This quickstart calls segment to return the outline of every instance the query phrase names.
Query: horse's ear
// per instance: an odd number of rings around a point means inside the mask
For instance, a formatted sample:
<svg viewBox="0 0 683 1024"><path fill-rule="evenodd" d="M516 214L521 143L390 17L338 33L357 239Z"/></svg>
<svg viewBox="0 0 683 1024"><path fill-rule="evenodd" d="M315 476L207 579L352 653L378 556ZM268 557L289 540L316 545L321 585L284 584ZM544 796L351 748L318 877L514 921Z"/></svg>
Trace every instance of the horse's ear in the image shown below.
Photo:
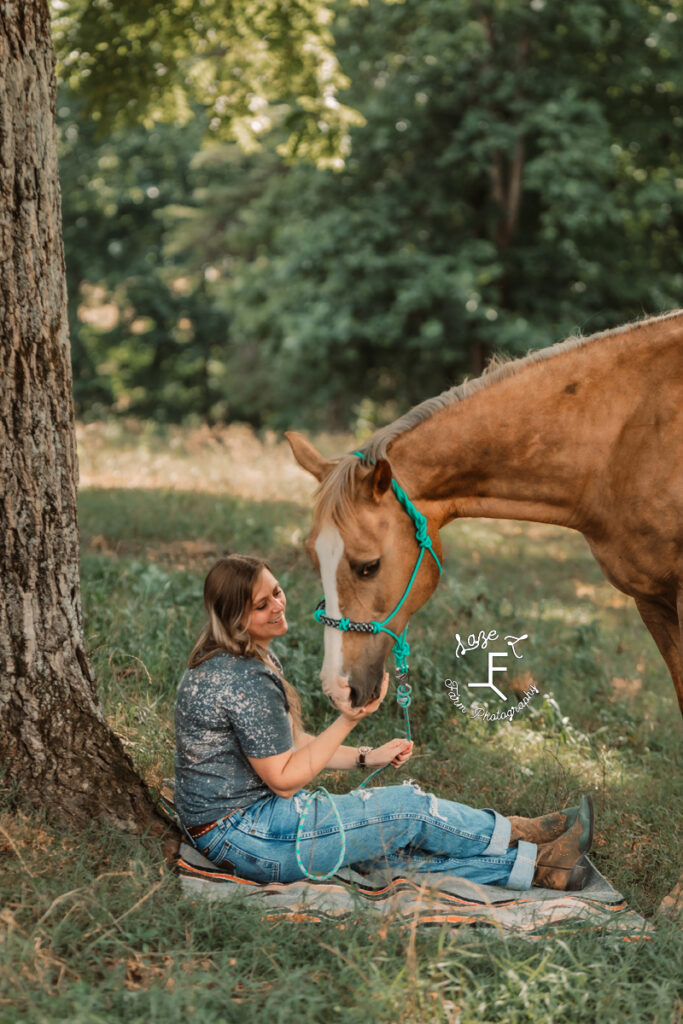
<svg viewBox="0 0 683 1024"><path fill-rule="evenodd" d="M295 458L301 467L313 475L321 483L332 469L333 463L325 459L312 444L301 434L289 431L285 434Z"/></svg>
<svg viewBox="0 0 683 1024"><path fill-rule="evenodd" d="M373 469L371 479L372 494L375 501L379 501L391 486L392 480L392 471L389 462L385 459L379 459Z"/></svg>

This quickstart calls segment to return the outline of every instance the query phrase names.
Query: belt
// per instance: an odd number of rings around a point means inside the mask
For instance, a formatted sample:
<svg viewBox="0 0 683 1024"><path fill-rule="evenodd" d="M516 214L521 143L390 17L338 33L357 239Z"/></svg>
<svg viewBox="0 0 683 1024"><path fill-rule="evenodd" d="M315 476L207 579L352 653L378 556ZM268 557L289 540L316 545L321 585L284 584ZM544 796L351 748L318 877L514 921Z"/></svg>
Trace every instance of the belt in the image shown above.
<svg viewBox="0 0 683 1024"><path fill-rule="evenodd" d="M191 837L195 839L200 837L212 830L219 824L216 820L210 823L186 827L186 831Z"/></svg>
<svg viewBox="0 0 683 1024"><path fill-rule="evenodd" d="M230 812L222 818L216 821L198 825L185 827L185 831L194 839L198 838L206 834L225 821L239 810L239 808Z"/></svg>

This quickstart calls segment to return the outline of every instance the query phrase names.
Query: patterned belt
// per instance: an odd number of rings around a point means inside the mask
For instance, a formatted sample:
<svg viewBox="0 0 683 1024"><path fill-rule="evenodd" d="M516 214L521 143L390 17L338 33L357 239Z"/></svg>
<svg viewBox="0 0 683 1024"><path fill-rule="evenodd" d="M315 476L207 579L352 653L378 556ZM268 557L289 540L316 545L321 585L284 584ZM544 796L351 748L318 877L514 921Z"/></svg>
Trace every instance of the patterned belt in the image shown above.
<svg viewBox="0 0 683 1024"><path fill-rule="evenodd" d="M186 827L186 831L193 839L199 838L213 829L219 824L216 820L210 823Z"/></svg>
<svg viewBox="0 0 683 1024"><path fill-rule="evenodd" d="M239 807L230 812L219 820L208 823L186 827L185 830L193 839L199 838L212 830L220 824L224 822L239 810Z"/></svg>

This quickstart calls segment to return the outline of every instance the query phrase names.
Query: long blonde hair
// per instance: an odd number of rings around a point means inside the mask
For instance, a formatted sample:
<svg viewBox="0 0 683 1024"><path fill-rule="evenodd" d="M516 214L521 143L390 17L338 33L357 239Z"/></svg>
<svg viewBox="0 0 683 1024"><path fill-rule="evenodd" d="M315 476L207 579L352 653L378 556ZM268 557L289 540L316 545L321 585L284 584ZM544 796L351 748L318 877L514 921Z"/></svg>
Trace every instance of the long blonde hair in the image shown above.
<svg viewBox="0 0 683 1024"><path fill-rule="evenodd" d="M239 554L232 554L217 561L207 575L204 585L204 602L208 615L208 621L202 630L188 658L188 667L193 669L218 653L226 652L234 655L258 658L276 672L283 685L292 718L295 736L302 731L300 698L292 685L286 680L270 655L267 647L257 643L250 635L247 627L251 612L253 590L263 569L271 569L264 560Z"/></svg>

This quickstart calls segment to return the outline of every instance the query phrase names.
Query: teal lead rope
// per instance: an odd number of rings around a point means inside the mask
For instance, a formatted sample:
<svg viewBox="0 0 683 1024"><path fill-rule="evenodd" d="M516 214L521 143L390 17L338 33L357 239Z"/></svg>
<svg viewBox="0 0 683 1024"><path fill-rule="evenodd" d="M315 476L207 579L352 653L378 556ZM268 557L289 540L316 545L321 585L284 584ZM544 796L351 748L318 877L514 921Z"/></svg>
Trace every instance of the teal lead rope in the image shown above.
<svg viewBox="0 0 683 1024"><path fill-rule="evenodd" d="M321 881L331 878L338 870L342 864L346 853L346 837L340 814L332 794L324 787L320 786L308 794L300 815L295 844L295 851L297 863L302 873L309 879ZM318 793L327 798L333 810L339 825L341 840L341 848L337 862L329 872L322 874L318 874L311 871L303 864L301 853L301 835L305 819ZM412 687L406 682L402 681L397 684L396 700L403 710L405 738L411 741L411 731L409 713L408 709L411 701L410 692ZM357 788L362 789L367 786L370 781L390 765L386 764L379 767L369 774ZM408 669L406 665L405 672L399 672L397 668L397 677L403 680L407 677Z"/></svg>
<svg viewBox="0 0 683 1024"><path fill-rule="evenodd" d="M295 852L298 865L301 871L307 878L315 880L326 880L333 876L342 864L346 851L346 838L343 825L339 811L333 797L323 786L308 794L300 815L295 844ZM337 862L329 872L322 874L315 873L306 868L302 860L300 847L301 841L301 834L304 822L311 805L319 793L327 797L335 814L340 829L341 841L341 849Z"/></svg>
<svg viewBox="0 0 683 1024"><path fill-rule="evenodd" d="M346 839L340 814L332 795L323 787L318 787L307 796L300 815L295 844L297 864L306 877L316 880L325 880L333 876L342 864L346 851ZM315 620L320 624L346 632L351 631L372 634L385 632L395 639L392 651L395 657L397 681L396 700L403 711L405 737L409 742L412 738L408 708L411 702L411 685L407 682L409 671L407 660L410 653L410 647L407 641L407 624L400 636L387 627L406 601L420 567L425 551L429 551L441 574L442 566L434 550L427 529L427 518L417 510L404 491L392 477L392 489L397 499L414 523L416 541L421 549L406 589L396 608L383 621L355 622L346 618L335 619L324 614L325 602L321 601L314 613ZM304 867L300 848L303 825L311 805L319 792L329 800L340 828L341 846L339 857L334 867L327 873L317 874ZM383 765L374 770L357 788L362 789L389 765ZM363 453L355 451L354 456L363 459Z"/></svg>

